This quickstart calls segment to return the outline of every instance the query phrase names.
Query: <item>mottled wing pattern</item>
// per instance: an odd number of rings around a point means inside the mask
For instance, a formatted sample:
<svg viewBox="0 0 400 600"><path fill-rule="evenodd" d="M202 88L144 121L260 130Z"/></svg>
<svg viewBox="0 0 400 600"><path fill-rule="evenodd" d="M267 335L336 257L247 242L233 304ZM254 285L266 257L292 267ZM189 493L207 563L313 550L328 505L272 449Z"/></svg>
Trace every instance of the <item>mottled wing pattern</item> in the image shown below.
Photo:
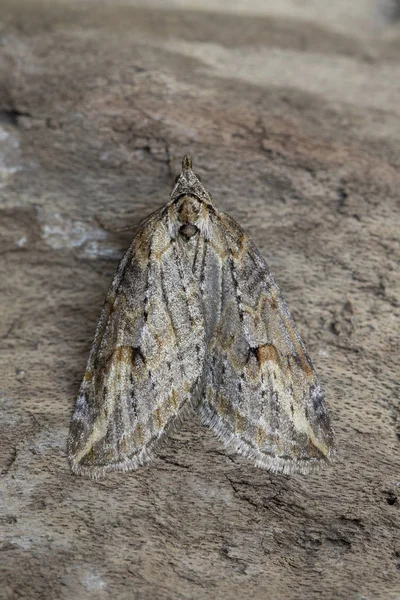
<svg viewBox="0 0 400 600"><path fill-rule="evenodd" d="M158 442L195 398L203 367L205 329L199 288L185 255L181 240L171 239L166 211L162 209L150 216L137 235L119 266L110 288L97 330L71 424L68 447L73 472L93 477L101 476L108 470L132 470L147 462Z"/></svg>
<svg viewBox="0 0 400 600"><path fill-rule="evenodd" d="M198 405L204 422L210 426L223 442L252 459L256 465L284 473L305 472L332 456L334 437L319 384L312 365L268 267L253 244L234 220L215 209L211 197L193 170L190 156L184 156L181 174L175 181L169 203L146 220L121 263L110 288L97 330L71 424L69 440L69 455L73 472L97 478L110 470L130 470L147 463L159 442L192 403Z"/></svg>
<svg viewBox="0 0 400 600"><path fill-rule="evenodd" d="M200 409L203 421L211 427L222 441L253 460L256 465L280 472L307 472L322 459L329 459L332 452L333 436L320 387L310 360L268 267L256 248L235 221L217 210L212 220L212 231L203 270L215 273L202 279L201 287L205 306L220 298L214 316L216 328L207 349L205 382Z"/></svg>

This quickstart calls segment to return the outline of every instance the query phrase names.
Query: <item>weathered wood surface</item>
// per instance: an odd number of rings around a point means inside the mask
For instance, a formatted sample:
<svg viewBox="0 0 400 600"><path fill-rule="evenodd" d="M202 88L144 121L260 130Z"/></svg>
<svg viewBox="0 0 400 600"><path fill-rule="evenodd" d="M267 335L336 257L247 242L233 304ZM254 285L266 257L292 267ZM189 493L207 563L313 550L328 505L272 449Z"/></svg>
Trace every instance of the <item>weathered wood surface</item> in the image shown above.
<svg viewBox="0 0 400 600"><path fill-rule="evenodd" d="M394 5L366 0L357 3L283 2L233 3L229 14L226 2L185 3L150 2L140 8L133 3L0 0L0 123L1 375L1 597L43 599L232 599L400 599L399 484L399 348L400 30ZM340 455L337 465L313 476L274 476L250 466L245 460L227 455L211 434L192 418L170 439L153 465L136 473L111 475L101 483L79 479L70 473L64 452L69 420L103 299L116 264L133 235L109 233L102 224L114 227L135 224L167 199L172 179L185 152L192 152L197 170L219 204L247 229L271 265L322 379L336 429Z"/></svg>

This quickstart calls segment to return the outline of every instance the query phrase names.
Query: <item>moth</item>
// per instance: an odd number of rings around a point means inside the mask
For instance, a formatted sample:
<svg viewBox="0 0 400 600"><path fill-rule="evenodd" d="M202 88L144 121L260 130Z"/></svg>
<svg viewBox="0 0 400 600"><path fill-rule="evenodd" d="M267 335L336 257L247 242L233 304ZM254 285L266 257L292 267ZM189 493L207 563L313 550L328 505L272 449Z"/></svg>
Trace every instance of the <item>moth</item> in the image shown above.
<svg viewBox="0 0 400 600"><path fill-rule="evenodd" d="M97 478L110 471L130 471L148 463L162 440L180 421L189 408L195 409L224 445L249 458L253 464L275 472L307 472L332 458L334 436L320 386L310 359L268 266L253 243L233 219L215 207L212 197L193 170L191 158L185 155L182 164L182 172L175 180L169 202L145 219L117 269L101 314L71 422L68 447L71 468L76 474Z"/></svg>

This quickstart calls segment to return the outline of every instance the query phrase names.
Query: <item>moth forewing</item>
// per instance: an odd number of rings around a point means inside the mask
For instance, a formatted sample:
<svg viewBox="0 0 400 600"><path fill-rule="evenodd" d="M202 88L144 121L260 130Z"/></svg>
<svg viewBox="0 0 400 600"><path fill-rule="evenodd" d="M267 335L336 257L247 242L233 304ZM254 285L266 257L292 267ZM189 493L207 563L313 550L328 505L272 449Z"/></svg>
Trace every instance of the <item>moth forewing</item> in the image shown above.
<svg viewBox="0 0 400 600"><path fill-rule="evenodd" d="M221 314L214 337L206 355L207 367L205 384L200 409L204 422L212 428L223 442L252 459L256 465L275 471L292 472L306 472L332 457L333 433L324 403L322 392L313 367L287 308L268 268L255 246L233 219L219 212L212 225L217 238L224 239L225 255L219 247L209 250L220 259L220 268L223 273L223 285L220 290Z"/></svg>
<svg viewBox="0 0 400 600"><path fill-rule="evenodd" d="M152 458L154 450L165 435L181 417L182 411L194 401L203 369L205 346L205 333L201 297L190 266L179 250L175 239L170 237L166 215L162 212L159 217L146 224L138 233L130 249L122 261L113 281L98 326L71 424L69 440L69 455L73 472L92 477L99 477L111 470L131 470L145 464Z"/></svg>

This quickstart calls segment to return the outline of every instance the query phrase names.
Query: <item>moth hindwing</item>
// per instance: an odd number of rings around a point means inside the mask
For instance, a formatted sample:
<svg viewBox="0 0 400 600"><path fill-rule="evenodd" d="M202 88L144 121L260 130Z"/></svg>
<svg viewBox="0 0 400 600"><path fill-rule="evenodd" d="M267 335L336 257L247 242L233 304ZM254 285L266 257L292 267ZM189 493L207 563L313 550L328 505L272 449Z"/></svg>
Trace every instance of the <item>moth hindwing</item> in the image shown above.
<svg viewBox="0 0 400 600"><path fill-rule="evenodd" d="M253 464L277 472L305 472L332 457L334 437L321 389L311 362L268 267L255 246L235 221L214 206L212 199L193 170L190 157L185 156L168 203L150 216L142 225L119 266L110 287L97 329L71 423L68 448L72 470L81 475L99 477L112 470L133 470L148 462L162 439L179 421L186 409L193 406L200 412L202 419L225 445L250 458Z"/></svg>

